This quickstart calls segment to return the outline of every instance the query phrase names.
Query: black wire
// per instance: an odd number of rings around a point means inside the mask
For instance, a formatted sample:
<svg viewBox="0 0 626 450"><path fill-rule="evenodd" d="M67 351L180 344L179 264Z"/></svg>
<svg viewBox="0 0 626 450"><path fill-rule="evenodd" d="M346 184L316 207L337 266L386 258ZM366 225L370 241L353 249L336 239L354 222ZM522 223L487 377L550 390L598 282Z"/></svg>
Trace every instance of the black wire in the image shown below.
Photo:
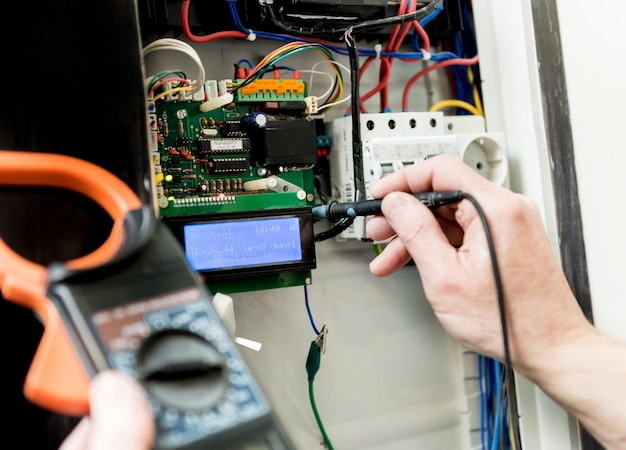
<svg viewBox="0 0 626 450"><path fill-rule="evenodd" d="M288 25L282 22L277 18L271 5L265 5L266 11L268 11L271 21L279 28L291 34L300 35L316 36L323 35L339 35L345 33L350 27L354 30L363 30L383 27L389 25L403 24L409 22L422 19L440 6L444 0L433 0L422 8L413 12L399 16L393 16L385 18L366 21L355 24L348 27L326 28L306 28Z"/></svg>
<svg viewBox="0 0 626 450"><path fill-rule="evenodd" d="M360 104L359 82L360 70L358 56L358 50L352 28L348 28L344 36L349 56L350 74L351 80L351 113L352 135L352 151L353 167L354 189L355 187L354 201L365 200L365 185L363 171L362 142L360 128Z"/></svg>
<svg viewBox="0 0 626 450"><path fill-rule="evenodd" d="M518 412L514 376L511 363L508 333L501 279L497 262L493 241L487 221L483 211L479 204L474 197L469 194L461 192L461 197L470 201L474 206L481 220L484 230L491 259L500 315L501 324L503 336L505 372L505 380L511 427L511 432L516 444L516 448L521 450L521 442L518 423Z"/></svg>
<svg viewBox="0 0 626 450"><path fill-rule="evenodd" d="M319 233L314 235L314 242L320 242L336 236L348 228L354 222L354 218L344 218L336 224L330 229Z"/></svg>
<svg viewBox="0 0 626 450"><path fill-rule="evenodd" d="M442 5L444 0L432 0L432 1L420 9L410 13L398 16L393 16L385 18L358 23L352 26L353 30L362 30L383 27L389 25L399 25L416 20L420 20Z"/></svg>
<svg viewBox="0 0 626 450"><path fill-rule="evenodd" d="M355 190L354 201L365 199L365 188L363 176L362 151L362 147L360 131L359 100L359 74L358 51L354 37L349 28L345 33L344 37L349 54L351 85L351 104L352 112L351 116L352 124L352 150L354 185ZM314 236L314 241L319 242L336 236L353 224L355 218L344 218L333 226L332 228Z"/></svg>

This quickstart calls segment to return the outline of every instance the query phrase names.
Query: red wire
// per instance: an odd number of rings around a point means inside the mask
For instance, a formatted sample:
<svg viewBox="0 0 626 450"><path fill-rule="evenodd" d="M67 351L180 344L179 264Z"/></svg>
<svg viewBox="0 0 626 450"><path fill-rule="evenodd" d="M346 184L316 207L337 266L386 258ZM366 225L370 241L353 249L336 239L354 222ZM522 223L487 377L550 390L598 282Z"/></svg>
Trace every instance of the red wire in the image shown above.
<svg viewBox="0 0 626 450"><path fill-rule="evenodd" d="M392 52L397 52L399 49L404 39L411 27L410 23L404 26L398 36L397 39L392 48ZM381 111L385 111L389 108L388 89L388 83L386 83L381 92ZM390 59L388 66L384 69L390 72L393 61L394 60ZM415 9L414 3L412 3L407 13L412 13ZM390 78L390 74L381 74L381 77L385 77L387 80Z"/></svg>
<svg viewBox="0 0 626 450"><path fill-rule="evenodd" d="M380 110L385 111L389 108L388 89L388 82L391 70L392 62L388 57L383 57L387 60L388 64L381 64L379 71L380 100ZM386 51L391 52L397 51L400 46L410 27L410 23L403 26L396 25L389 40L385 49ZM403 0L398 11L398 16L415 11L414 1ZM383 84L384 80L388 81ZM407 2L408 4L408 12L407 9Z"/></svg>
<svg viewBox="0 0 626 450"><path fill-rule="evenodd" d="M380 91L388 82L391 74L390 70L386 70L386 78L380 83L365 94L360 97L360 112L366 113L367 111L365 107L364 102ZM377 58L374 57L369 57L362 65L359 77L361 78L364 70ZM390 64L387 58L380 58L381 65L388 65ZM351 107L347 107L346 114L351 114Z"/></svg>
<svg viewBox="0 0 626 450"><path fill-rule="evenodd" d="M387 88L388 84L391 74L391 60L388 58L380 58L381 64L381 68L380 73L383 73L383 77L377 86L361 97L360 101L362 103L371 98L375 94L380 91ZM366 112L363 103L361 107L362 112Z"/></svg>
<svg viewBox="0 0 626 450"><path fill-rule="evenodd" d="M418 21L413 21L412 23L415 30L420 36L423 42L423 50L426 51L430 51L430 47L431 45L429 37L422 26L420 25Z"/></svg>
<svg viewBox="0 0 626 450"><path fill-rule="evenodd" d="M479 59L478 54L472 58L468 59L458 58L442 61L434 64L422 70L415 75L408 81L403 93L402 102L402 111L408 111L408 103L410 90L415 82L420 78L426 74L437 69L453 65L462 65L469 66L477 64Z"/></svg>
<svg viewBox="0 0 626 450"><path fill-rule="evenodd" d="M380 59L381 63L379 71L379 84L359 99L360 109L362 112L366 112L363 102L372 97L375 93L380 92L385 88L385 84L388 82L390 75L390 63L387 57L379 57L369 56L361 67L359 77L360 79L365 71L375 59ZM390 38L384 50L389 52L398 35L400 29L400 25L394 25ZM409 0L402 0L402 1L399 7L398 15L404 14L406 5ZM383 107L384 102L381 96L381 110L384 110ZM351 113L351 107L349 107L346 112L347 114Z"/></svg>
<svg viewBox="0 0 626 450"><path fill-rule="evenodd" d="M393 44L395 44L396 39L400 30L401 25L395 25L392 30L392 32L385 49L387 51L391 51ZM398 11L398 16L400 16L404 14L406 10L406 6L408 2L408 0L402 0Z"/></svg>
<svg viewBox="0 0 626 450"><path fill-rule="evenodd" d="M245 33L238 31L225 31L213 33L205 36L198 36L193 34L190 29L188 17L190 0L183 0L182 7L182 25L185 36L192 42L201 43L209 42L215 40L229 38L238 39L247 39L248 35Z"/></svg>

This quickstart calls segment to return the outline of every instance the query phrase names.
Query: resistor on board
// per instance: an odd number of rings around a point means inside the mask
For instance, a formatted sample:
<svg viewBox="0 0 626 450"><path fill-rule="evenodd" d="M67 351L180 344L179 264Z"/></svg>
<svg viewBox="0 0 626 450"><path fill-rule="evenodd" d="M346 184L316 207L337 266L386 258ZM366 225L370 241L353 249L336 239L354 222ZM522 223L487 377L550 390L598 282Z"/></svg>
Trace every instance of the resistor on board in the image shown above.
<svg viewBox="0 0 626 450"><path fill-rule="evenodd" d="M204 188L201 189L202 192L210 193L221 192L229 193L242 192L243 190L243 180L240 178L234 178L230 179L213 179L207 182Z"/></svg>
<svg viewBox="0 0 626 450"><path fill-rule="evenodd" d="M180 152L181 156L182 156L187 160L193 160L193 157L187 149L181 149Z"/></svg>

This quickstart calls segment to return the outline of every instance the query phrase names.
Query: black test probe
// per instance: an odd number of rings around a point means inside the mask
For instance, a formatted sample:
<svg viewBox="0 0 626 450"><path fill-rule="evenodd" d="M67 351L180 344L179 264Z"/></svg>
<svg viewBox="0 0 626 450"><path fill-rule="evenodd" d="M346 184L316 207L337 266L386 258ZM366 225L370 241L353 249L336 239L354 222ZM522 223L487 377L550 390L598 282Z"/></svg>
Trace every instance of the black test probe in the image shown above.
<svg viewBox="0 0 626 450"><path fill-rule="evenodd" d="M382 214L381 209L382 199L371 199L367 200L354 202L340 202L332 201L324 205L317 206L312 208L312 213L314 220L320 220L325 219L331 221L336 221L345 218L353 218L359 216L363 216L378 215ZM460 201L463 197L461 191L457 191L441 192L433 191L431 192L412 194L427 207L433 209L442 206Z"/></svg>

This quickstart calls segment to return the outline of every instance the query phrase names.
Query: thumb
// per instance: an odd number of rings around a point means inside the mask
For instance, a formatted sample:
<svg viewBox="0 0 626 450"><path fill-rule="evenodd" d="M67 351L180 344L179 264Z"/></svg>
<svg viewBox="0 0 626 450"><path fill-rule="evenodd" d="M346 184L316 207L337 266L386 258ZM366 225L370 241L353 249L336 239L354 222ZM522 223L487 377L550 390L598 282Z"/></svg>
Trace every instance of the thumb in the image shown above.
<svg viewBox="0 0 626 450"><path fill-rule="evenodd" d="M106 371L98 374L93 380L90 395L91 410L90 415L91 419L90 450L147 450L151 449L155 433L155 428L153 415L144 392L140 385L130 377L120 372Z"/></svg>
<svg viewBox="0 0 626 450"><path fill-rule="evenodd" d="M413 259L420 272L428 271L449 266L456 254L455 249L450 245L449 241L432 211L430 210L412 195L404 192L393 192L384 197L381 208L385 217Z"/></svg>

